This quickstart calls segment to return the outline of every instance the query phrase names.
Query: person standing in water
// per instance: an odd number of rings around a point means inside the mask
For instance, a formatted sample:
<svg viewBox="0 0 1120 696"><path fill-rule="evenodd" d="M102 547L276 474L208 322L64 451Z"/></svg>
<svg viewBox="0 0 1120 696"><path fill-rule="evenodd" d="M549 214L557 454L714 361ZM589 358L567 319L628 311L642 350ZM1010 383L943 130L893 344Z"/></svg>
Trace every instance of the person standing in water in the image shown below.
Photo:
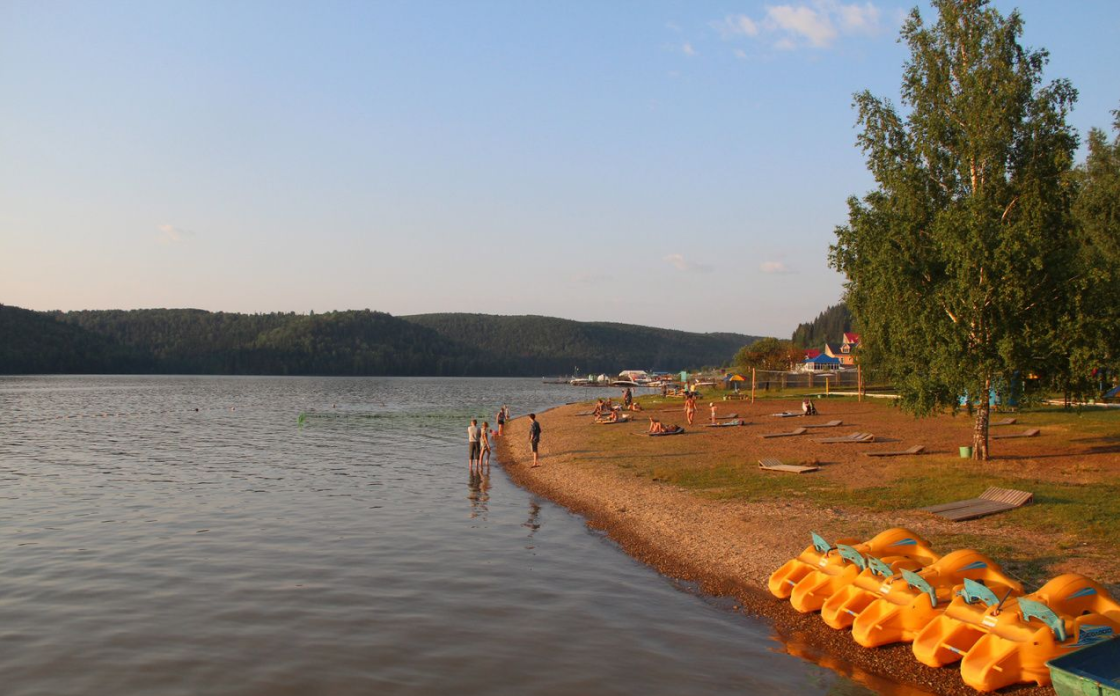
<svg viewBox="0 0 1120 696"><path fill-rule="evenodd" d="M499 409L496 415L496 420L498 428L496 435L499 437L503 435L504 426L505 418L505 406Z"/></svg>
<svg viewBox="0 0 1120 696"><path fill-rule="evenodd" d="M533 456L533 462L531 468L540 466L538 460L538 451L541 432L541 428L534 413L529 413L530 422L529 431L529 436L530 444Z"/></svg>
<svg viewBox="0 0 1120 696"><path fill-rule="evenodd" d="M468 438L469 466L473 467L476 461L480 460L480 429L478 428L476 419L472 419L470 425L467 430Z"/></svg>
<svg viewBox="0 0 1120 696"><path fill-rule="evenodd" d="M484 465L488 468L490 463L491 453L491 449L489 437L489 427L488 422L484 421L481 426L480 441L479 469Z"/></svg>

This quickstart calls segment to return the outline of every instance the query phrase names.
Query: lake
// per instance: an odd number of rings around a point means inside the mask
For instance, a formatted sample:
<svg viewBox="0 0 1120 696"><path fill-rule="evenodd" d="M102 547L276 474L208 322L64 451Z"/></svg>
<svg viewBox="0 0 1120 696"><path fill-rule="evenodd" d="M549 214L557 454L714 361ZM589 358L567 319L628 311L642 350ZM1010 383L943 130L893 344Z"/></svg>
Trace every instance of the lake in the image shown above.
<svg viewBox="0 0 1120 696"><path fill-rule="evenodd" d="M0 678L5 696L133 695L566 694L867 694L873 691L820 666L787 654L767 626L635 562L569 512L514 486L495 464L487 477L468 474L465 431L471 417L489 420L504 402L515 416L595 395L585 390L512 379L144 377L0 377Z"/></svg>

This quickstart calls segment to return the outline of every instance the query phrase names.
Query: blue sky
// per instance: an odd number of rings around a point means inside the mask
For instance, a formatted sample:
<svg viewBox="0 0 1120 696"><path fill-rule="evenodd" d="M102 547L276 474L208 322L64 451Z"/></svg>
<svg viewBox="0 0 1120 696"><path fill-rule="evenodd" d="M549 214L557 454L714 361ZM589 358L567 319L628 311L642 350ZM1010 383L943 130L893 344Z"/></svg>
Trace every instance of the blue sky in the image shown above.
<svg viewBox="0 0 1120 696"><path fill-rule="evenodd" d="M821 0L697 2L249 2L64 2L0 1L0 303L39 309L183 307L250 312L369 308L400 314L446 311L531 314L784 336L841 297L842 279L827 267L827 248L846 215L846 198L873 185L855 141L851 94L864 89L896 99L906 52L896 38L909 2ZM1109 126L1120 96L1120 1L997 2L1004 14L1019 6L1026 22L1024 44L1051 51L1047 78L1068 77L1081 92L1072 122L1080 131Z"/></svg>

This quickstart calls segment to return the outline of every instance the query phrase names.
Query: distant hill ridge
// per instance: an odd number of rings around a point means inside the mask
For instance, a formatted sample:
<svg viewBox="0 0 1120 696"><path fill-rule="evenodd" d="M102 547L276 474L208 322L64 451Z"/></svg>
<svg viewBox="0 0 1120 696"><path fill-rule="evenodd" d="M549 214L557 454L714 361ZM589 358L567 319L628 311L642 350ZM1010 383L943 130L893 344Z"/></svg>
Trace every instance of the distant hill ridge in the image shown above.
<svg viewBox="0 0 1120 696"><path fill-rule="evenodd" d="M586 322L538 316L498 316L475 314L431 314L401 317L365 309L304 315L292 313L245 314L187 309L93 310L66 312L38 312L0 304L0 374L48 373L354 375L531 376L568 373L578 367L581 372L610 372L625 368L674 370L725 364L741 346L753 342L754 336L723 333L703 334L616 323Z"/></svg>

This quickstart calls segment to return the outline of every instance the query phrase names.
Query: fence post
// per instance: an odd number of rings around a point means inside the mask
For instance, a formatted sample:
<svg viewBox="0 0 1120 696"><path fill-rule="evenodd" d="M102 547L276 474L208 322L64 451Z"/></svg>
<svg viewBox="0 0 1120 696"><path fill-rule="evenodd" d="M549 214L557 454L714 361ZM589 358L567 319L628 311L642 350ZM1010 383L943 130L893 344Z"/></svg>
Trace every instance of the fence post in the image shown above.
<svg viewBox="0 0 1120 696"><path fill-rule="evenodd" d="M755 401L756 379L756 369L752 366L751 373L752 376L751 381L751 403L753 404Z"/></svg>
<svg viewBox="0 0 1120 696"><path fill-rule="evenodd" d="M857 366L857 385L858 401L862 403L864 388L862 374L862 370L861 366Z"/></svg>
<svg viewBox="0 0 1120 696"><path fill-rule="evenodd" d="M828 375L824 375L824 379L826 388L826 397L829 396L830 389L830 385L831 381L828 377Z"/></svg>

